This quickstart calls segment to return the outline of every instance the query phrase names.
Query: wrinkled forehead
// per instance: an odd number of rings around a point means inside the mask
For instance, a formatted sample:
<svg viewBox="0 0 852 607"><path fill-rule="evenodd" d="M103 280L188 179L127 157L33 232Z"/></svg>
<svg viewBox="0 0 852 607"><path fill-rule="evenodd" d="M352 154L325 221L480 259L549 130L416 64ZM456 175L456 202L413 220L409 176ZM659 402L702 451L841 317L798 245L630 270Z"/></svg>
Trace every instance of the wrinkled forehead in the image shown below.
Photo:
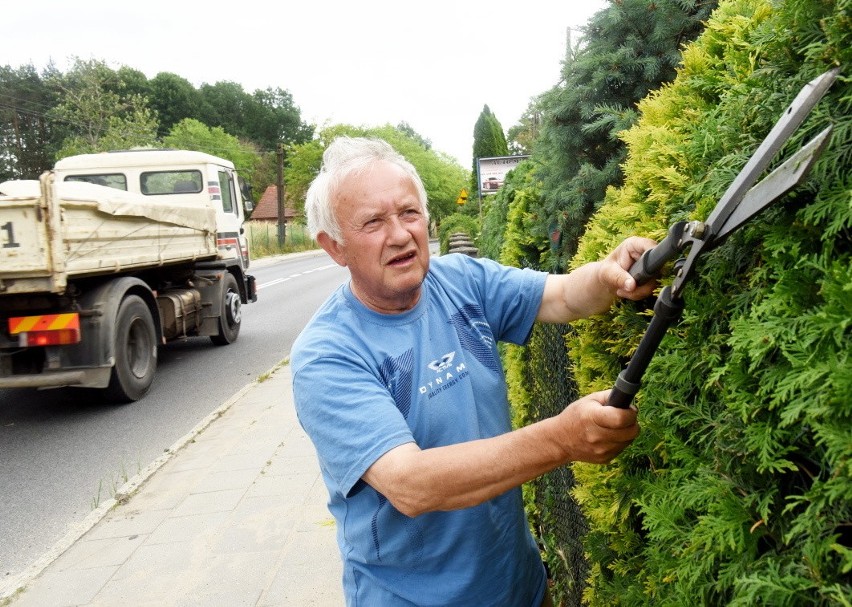
<svg viewBox="0 0 852 607"><path fill-rule="evenodd" d="M339 208L352 206L357 207L379 204L401 204L410 205L412 200L422 206L415 182L411 175L402 168L392 162L381 161L372 165L355 169L346 174L339 182L334 194L335 206Z"/></svg>

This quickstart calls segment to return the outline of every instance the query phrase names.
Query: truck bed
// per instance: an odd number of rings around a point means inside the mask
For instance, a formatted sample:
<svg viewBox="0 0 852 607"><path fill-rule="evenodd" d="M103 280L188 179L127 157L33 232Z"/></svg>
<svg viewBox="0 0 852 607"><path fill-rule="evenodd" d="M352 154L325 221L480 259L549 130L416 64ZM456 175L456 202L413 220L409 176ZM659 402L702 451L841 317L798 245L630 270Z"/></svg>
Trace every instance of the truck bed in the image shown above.
<svg viewBox="0 0 852 607"><path fill-rule="evenodd" d="M72 278L125 272L189 261L216 258L216 215L212 206L201 207L176 204L93 184L74 182L56 182L52 173L47 173L38 181L9 181L0 185L0 294L40 292L62 293Z"/></svg>

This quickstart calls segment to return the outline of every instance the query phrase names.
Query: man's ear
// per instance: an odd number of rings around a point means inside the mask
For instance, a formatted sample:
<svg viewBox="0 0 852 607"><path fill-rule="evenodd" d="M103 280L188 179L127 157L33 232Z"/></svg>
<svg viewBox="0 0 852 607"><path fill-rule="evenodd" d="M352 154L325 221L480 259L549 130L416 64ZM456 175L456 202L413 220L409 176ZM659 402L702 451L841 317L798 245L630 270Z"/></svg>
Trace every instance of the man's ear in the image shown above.
<svg viewBox="0 0 852 607"><path fill-rule="evenodd" d="M319 232L317 235L317 240L320 245L336 263L341 266L346 267L347 264L343 249L339 243L333 239L325 232Z"/></svg>

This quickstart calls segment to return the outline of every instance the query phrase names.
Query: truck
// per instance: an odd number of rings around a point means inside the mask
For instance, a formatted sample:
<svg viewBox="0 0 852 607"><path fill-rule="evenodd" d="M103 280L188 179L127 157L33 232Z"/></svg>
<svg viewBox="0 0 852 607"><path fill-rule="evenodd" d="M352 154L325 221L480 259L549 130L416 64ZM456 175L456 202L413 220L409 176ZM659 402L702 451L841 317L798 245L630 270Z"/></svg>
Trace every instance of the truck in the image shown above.
<svg viewBox="0 0 852 607"><path fill-rule="evenodd" d="M195 336L208 336L214 345L226 346L239 338L243 305L257 300L256 281L249 273L249 251L242 224L251 210L250 190L230 161L197 151L148 149L77 155L60 160L37 180L8 181L0 184L0 388L40 388L76 387L96 389L110 402L127 403L143 398L154 381L160 345Z"/></svg>

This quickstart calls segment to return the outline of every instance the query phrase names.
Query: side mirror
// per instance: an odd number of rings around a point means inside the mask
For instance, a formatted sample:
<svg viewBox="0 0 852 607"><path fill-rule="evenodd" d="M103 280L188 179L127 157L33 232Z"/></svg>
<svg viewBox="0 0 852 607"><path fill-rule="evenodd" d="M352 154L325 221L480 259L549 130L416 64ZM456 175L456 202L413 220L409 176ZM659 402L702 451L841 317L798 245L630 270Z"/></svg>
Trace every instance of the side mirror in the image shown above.
<svg viewBox="0 0 852 607"><path fill-rule="evenodd" d="M244 213L247 219L255 208L252 200L252 189L249 183L240 176L237 177L243 203Z"/></svg>

